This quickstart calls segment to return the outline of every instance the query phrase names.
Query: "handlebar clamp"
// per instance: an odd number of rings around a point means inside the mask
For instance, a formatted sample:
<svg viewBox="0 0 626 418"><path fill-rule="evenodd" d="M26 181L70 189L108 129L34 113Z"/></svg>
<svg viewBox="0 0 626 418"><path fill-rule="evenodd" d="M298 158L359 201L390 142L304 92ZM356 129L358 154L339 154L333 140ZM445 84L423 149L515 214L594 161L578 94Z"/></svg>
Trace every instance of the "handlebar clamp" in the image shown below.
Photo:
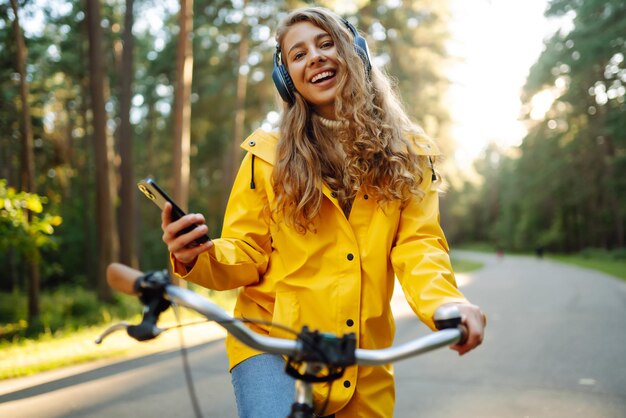
<svg viewBox="0 0 626 418"><path fill-rule="evenodd" d="M144 305L148 305L153 299L158 298L164 299L163 297L166 286L172 283L167 270L156 271L148 272L138 278L137 279L134 284L134 290L139 296L139 298Z"/></svg>
<svg viewBox="0 0 626 418"><path fill-rule="evenodd" d="M326 382L338 379L342 376L346 367L356 364L356 335L352 332L341 337L316 331L310 331L308 327L304 326L297 339L301 342L301 348L296 355L289 357L286 368L286 372L293 377L299 380L310 382ZM314 363L324 365L329 371L325 374L311 374L306 372L302 373L298 370L303 363L313 364Z"/></svg>

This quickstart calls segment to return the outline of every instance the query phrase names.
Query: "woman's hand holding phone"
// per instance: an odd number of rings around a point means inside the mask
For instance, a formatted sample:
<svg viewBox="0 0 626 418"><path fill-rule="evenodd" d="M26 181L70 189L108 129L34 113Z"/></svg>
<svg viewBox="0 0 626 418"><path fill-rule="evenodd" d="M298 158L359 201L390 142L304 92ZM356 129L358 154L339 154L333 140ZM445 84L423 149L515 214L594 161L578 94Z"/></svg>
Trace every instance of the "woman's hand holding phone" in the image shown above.
<svg viewBox="0 0 626 418"><path fill-rule="evenodd" d="M194 265L198 255L214 246L211 240L198 245L196 242L197 239L207 234L208 230L203 215L199 214L188 214L174 221L171 221L172 206L169 202L165 204L161 214L163 235L162 240L166 244L169 251L175 258L189 270ZM177 235L184 229L195 224L198 225L188 232Z"/></svg>

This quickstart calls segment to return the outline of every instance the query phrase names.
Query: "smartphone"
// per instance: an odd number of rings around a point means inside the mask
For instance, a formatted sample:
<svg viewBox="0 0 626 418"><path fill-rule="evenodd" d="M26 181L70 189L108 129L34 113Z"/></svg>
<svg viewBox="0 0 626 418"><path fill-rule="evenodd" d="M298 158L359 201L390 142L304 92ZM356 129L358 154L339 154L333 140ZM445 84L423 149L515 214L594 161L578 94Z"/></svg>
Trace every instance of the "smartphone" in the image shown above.
<svg viewBox="0 0 626 418"><path fill-rule="evenodd" d="M185 213L157 184L152 178L149 177L138 182L137 185L140 191L160 208L163 210L166 202L168 202L172 205L171 220L174 221L179 219L185 215ZM205 235L198 238L194 241L197 246L210 240L209 235ZM189 232L198 226L198 224L194 224L181 230L177 234L177 236Z"/></svg>

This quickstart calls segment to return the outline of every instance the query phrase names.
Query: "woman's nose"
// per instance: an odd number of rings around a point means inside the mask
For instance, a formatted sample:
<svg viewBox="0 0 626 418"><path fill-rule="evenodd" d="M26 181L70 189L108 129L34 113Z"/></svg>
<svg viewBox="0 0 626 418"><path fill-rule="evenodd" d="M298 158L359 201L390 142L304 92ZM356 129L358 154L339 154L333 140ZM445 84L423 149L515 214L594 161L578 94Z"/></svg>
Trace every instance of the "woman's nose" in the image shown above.
<svg viewBox="0 0 626 418"><path fill-rule="evenodd" d="M324 55L320 51L316 49L315 51L314 49L310 55L309 62L310 64L314 64L319 62L323 62L325 59Z"/></svg>

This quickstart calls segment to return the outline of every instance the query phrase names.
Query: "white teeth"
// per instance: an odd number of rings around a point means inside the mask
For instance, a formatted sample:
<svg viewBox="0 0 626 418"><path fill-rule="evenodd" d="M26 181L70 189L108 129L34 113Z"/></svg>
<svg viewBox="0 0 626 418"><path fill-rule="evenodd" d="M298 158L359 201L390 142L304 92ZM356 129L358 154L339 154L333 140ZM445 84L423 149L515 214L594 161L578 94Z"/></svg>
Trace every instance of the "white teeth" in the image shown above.
<svg viewBox="0 0 626 418"><path fill-rule="evenodd" d="M330 71L326 71L317 75L312 78L311 82L314 83L323 78L332 76L334 73Z"/></svg>

